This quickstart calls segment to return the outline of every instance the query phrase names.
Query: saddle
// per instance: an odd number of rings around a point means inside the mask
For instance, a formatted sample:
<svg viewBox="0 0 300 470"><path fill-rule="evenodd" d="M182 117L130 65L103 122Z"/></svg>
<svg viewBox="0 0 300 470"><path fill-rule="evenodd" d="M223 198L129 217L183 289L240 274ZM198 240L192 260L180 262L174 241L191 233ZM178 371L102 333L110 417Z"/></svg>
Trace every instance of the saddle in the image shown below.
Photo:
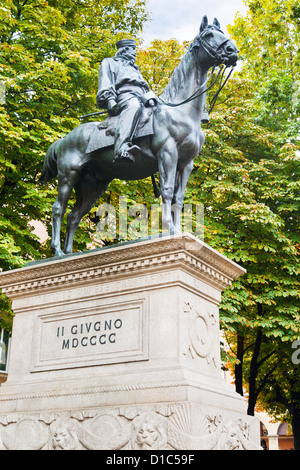
<svg viewBox="0 0 300 470"><path fill-rule="evenodd" d="M86 153L90 153L100 149L109 147L114 145L116 129L117 129L120 117L120 115L116 116L109 116L102 122L96 127L92 134L87 147ZM153 135L153 117L154 113L153 108L147 107L149 108L143 107L142 115L138 126L135 133L133 140L146 136Z"/></svg>

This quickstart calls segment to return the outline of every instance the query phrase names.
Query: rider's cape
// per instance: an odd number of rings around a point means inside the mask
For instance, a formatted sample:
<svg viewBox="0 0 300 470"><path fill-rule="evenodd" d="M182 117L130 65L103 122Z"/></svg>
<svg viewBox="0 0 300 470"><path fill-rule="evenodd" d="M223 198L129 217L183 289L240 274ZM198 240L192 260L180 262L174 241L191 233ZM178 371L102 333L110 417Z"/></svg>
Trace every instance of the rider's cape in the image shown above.
<svg viewBox="0 0 300 470"><path fill-rule="evenodd" d="M108 147L113 146L115 141L115 133L119 123L120 115L116 116L110 116L108 117L96 127L92 134L87 148L86 153L90 153L97 150ZM134 141L139 138L151 135L153 134L153 108L149 108L143 107L143 113L141 118L133 140Z"/></svg>

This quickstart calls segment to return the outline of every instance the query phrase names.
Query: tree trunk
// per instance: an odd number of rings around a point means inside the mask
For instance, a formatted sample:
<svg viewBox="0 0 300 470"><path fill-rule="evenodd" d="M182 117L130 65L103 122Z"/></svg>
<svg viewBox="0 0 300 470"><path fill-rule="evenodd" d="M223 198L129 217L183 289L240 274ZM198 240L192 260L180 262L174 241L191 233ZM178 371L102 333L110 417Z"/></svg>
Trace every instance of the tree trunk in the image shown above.
<svg viewBox="0 0 300 470"><path fill-rule="evenodd" d="M292 426L294 441L294 446L295 450L300 450L300 392L298 391L292 391L291 394L291 398L292 402L290 407L290 411L292 420Z"/></svg>
<svg viewBox="0 0 300 470"><path fill-rule="evenodd" d="M249 388L248 408L247 413L249 415L254 416L255 412L255 407L257 398L256 387L256 380L258 372L258 359L261 347L262 339L262 333L261 329L258 329L256 340L252 357L250 365ZM258 313L261 314L261 307L262 306L258 305Z"/></svg>
<svg viewBox="0 0 300 470"><path fill-rule="evenodd" d="M243 365L244 345L244 338L239 335L237 335L237 358L239 361L239 363L235 365L235 384L236 392L243 396L243 374L242 376L243 369Z"/></svg>

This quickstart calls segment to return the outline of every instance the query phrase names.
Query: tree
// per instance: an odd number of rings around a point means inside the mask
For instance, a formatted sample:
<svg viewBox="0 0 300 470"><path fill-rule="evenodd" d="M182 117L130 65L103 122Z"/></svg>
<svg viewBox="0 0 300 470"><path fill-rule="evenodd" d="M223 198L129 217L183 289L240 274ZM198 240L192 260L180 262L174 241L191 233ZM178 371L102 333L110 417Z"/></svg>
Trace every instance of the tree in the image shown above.
<svg viewBox="0 0 300 470"><path fill-rule="evenodd" d="M186 41L181 43L174 39L164 41L162 40L154 40L147 49L140 49L138 52L137 59L143 76L148 83L150 88L158 95L160 95L169 82L174 69L178 66L183 56L187 51L190 43Z"/></svg>
<svg viewBox="0 0 300 470"><path fill-rule="evenodd" d="M259 403L265 410L273 416L281 421L290 423L293 431L295 449L300 449L300 371L299 360L293 360L293 350L286 345L280 345L280 349L276 349L272 358L273 368L276 371L268 376L268 385L260 398Z"/></svg>
<svg viewBox="0 0 300 470"><path fill-rule="evenodd" d="M221 307L221 322L227 332L233 331L238 339L239 351L238 361L234 358L237 375L236 388L242 394L245 374L240 366L247 350L247 388L249 396L248 412L253 415L255 406L271 376L275 373L274 364L268 360L273 354L273 349L283 347L285 343L289 344L297 338L300 330L299 303L299 180L300 162L295 139L287 141L287 125L283 130L263 121L261 117L261 108L256 102L258 91L256 83L243 71L235 76L222 93L211 117L211 121L205 130L206 142L201 155L195 161L195 167L187 188L185 202L203 203L205 211L205 241L234 260L246 267L247 274L235 282L232 288L224 292ZM162 44L154 43L148 57L158 58L148 69L154 70L156 62L160 67L171 62ZM173 44L173 50L179 51L178 45ZM161 62L161 49L166 59ZM211 101L216 89L209 96Z"/></svg>
<svg viewBox="0 0 300 470"><path fill-rule="evenodd" d="M223 324L236 334L238 347L232 347L238 355L234 358L237 390L242 391L242 376L244 378L249 397L248 413L253 414L258 399L261 403L268 396L276 383L277 397L280 390L291 415L296 448L299 448L299 383L290 381L290 395L283 394L283 376L295 377L295 367L290 361L277 359L287 350L291 350L291 343L300 336L299 313L299 246L299 157L298 146L299 124L299 104L297 90L299 83L299 9L295 1L279 2L262 0L248 3L249 11L245 17L238 16L231 31L244 59L244 66L240 77L250 85L250 94L243 111L243 119L248 114L253 124L252 131L261 129L254 140L245 141L245 129L249 133L249 127L243 122L243 131L237 131L238 141L235 150L246 142L245 154L248 160L242 166L250 179L248 186L254 197L251 205L245 200L226 207L226 211L233 208L239 218L243 221L248 233L244 233L238 226L248 244L241 254L243 243L237 251L231 241L234 259L238 260L237 254L241 253L240 261L248 270L247 276L235 283L234 289L225 293L223 304Z"/></svg>
<svg viewBox="0 0 300 470"><path fill-rule="evenodd" d="M287 0L287 12L278 6L280 26L271 42L269 24L276 11L276 1L249 2L249 13L246 18L238 17L231 31L244 58L244 67L240 73L236 73L221 93L205 131L206 143L200 156L196 160L186 193L185 202L204 205L205 242L246 268L248 272L224 292L221 311L221 321L228 337L238 337L238 360L232 359L236 366L238 387L241 392L245 384L242 379L248 381L249 413L253 415L256 402L266 397L275 376L276 347L280 352L300 335L299 302L299 199L300 163L297 136L298 129L297 112L299 104L295 92L297 81L297 36L290 27L283 27L286 14L294 29L298 28L297 3ZM39 187L32 176L38 171L49 143L64 135L78 124L78 116L94 109L97 69L102 58L113 53L113 45L125 30L134 35L140 30L145 14L143 1L105 1L99 5L92 1L39 2L35 11L31 1L6 1L1 11L3 17L0 46L3 52L1 79L6 81L7 105L1 108L0 142L4 168L0 191L1 203L0 232L7 237L0 246L3 269L20 266L28 259L50 253L48 245L42 248L27 227L30 220L43 219L50 228L51 208L56 192L55 185L45 189ZM156 41L146 50L139 50L138 61L142 73L157 93L161 92L188 45L171 40L166 42ZM153 200L151 180L126 184L126 194L135 201L150 204ZM76 234L75 249L85 249L91 235L89 215ZM116 204L118 196L123 193L123 183L115 180L101 200ZM281 39L293 52L281 59L279 47ZM290 408L294 418L298 420L293 396ZM248 43L262 44L266 54L261 48L249 49ZM293 58L293 76L286 64ZM11 208L17 202L18 212L11 214ZM211 101L217 87L208 94ZM232 351L237 345L231 340ZM128 12L133 21L128 23Z"/></svg>
<svg viewBox="0 0 300 470"><path fill-rule="evenodd" d="M299 343L295 342L290 348L290 343L284 342L277 338L273 338L261 335L260 348L259 353L256 358L253 349L253 338L250 332L243 337L242 347L235 349L235 333L231 333L227 331L226 337L232 348L227 366L234 376L236 385L242 385L242 393L249 397L255 397L253 406L259 411L264 410L276 420L290 423L293 431L295 449L299 449L300 427L300 385L299 362ZM241 366L242 379L237 384L237 380L241 377L235 373L238 366ZM255 364L255 382L253 379L253 364ZM255 341L255 352L257 352L257 341Z"/></svg>
<svg viewBox="0 0 300 470"><path fill-rule="evenodd" d="M262 123L264 127L279 131L289 140L297 138L299 131L299 109L300 105L299 94L299 40L300 12L297 0L285 0L280 2L273 0L247 0L248 11L245 16L237 15L233 26L229 28L237 42L244 60L243 67L244 76L248 77L254 85L255 91L255 105L258 110L257 120Z"/></svg>
<svg viewBox="0 0 300 470"><path fill-rule="evenodd" d="M115 42L124 35L135 36L140 33L143 24L147 17L144 0L104 0L100 2L93 0L3 0L0 7L0 82L5 85L6 99L0 106L0 162L1 168L0 187L0 268L5 270L23 266L28 260L50 254L49 245L41 246L30 225L33 220L43 221L50 232L51 208L56 196L55 183L43 189L36 181L37 174L41 171L45 153L51 143L66 134L80 123L78 117L94 109L99 64L103 58L114 54ZM89 225L87 221L76 237L77 248L85 247L89 239ZM2 296L0 300L0 318L6 318L10 303Z"/></svg>

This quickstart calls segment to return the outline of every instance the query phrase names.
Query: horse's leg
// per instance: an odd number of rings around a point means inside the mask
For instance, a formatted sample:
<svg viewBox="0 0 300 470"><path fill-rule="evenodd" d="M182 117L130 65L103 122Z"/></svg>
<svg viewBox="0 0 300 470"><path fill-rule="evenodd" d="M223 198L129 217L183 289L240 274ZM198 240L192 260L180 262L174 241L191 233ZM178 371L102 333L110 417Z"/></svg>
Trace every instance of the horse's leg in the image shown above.
<svg viewBox="0 0 300 470"><path fill-rule="evenodd" d="M72 253L74 236L78 226L81 220L93 207L98 198L105 192L111 180L100 181L92 176L87 174L83 179L79 181L75 187L76 197L76 202L72 211L68 214L67 221L67 228L64 249L64 254Z"/></svg>
<svg viewBox="0 0 300 470"><path fill-rule="evenodd" d="M167 229L171 235L175 233L175 228L173 222L171 205L172 203L174 192L175 180L178 154L177 149L175 142L169 139L160 151L158 161L160 180L160 184L162 203L162 227Z"/></svg>
<svg viewBox="0 0 300 470"><path fill-rule="evenodd" d="M185 191L193 166L193 160L183 167L177 169L175 183L175 188L172 203L173 222L175 227L176 232L181 232L181 214L182 210Z"/></svg>
<svg viewBox="0 0 300 470"><path fill-rule="evenodd" d="M67 175L59 175L58 180L58 193L57 198L52 208L52 234L51 247L54 252L54 256L61 256L64 254L61 249L61 243L60 239L61 227L62 220L66 210L67 204L71 194L77 176L77 172L72 171Z"/></svg>

